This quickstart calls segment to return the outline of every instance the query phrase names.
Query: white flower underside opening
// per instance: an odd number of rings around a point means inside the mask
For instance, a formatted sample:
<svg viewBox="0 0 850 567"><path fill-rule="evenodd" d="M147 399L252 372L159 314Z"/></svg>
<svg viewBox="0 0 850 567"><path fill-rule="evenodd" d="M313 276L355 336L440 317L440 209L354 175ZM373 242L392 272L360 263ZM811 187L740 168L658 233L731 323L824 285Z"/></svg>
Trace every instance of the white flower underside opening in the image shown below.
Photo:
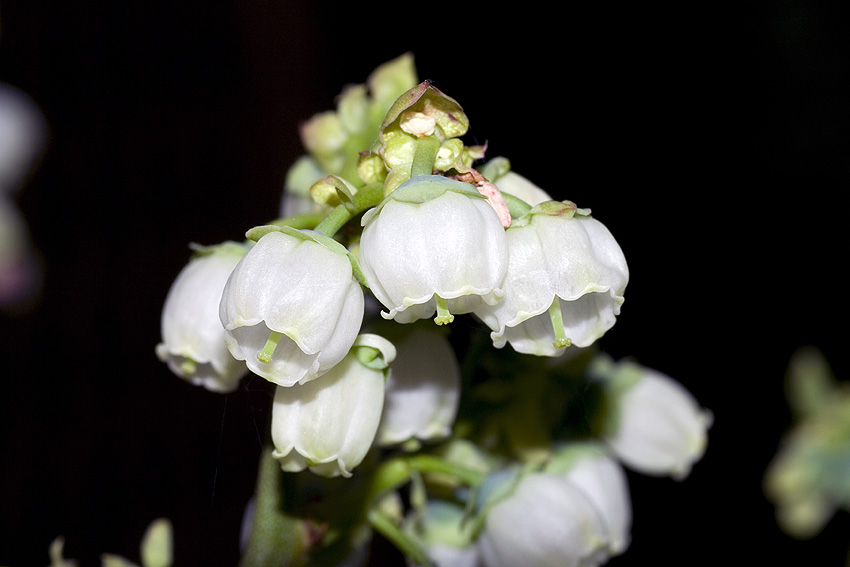
<svg viewBox="0 0 850 567"><path fill-rule="evenodd" d="M520 353L554 356L571 344L580 347L589 346L614 325L624 300L624 292L628 279L628 269L621 250L606 227L591 217L575 217L571 219L535 215L529 225L508 229L507 236L510 258L505 284L505 299L493 307L479 310L477 314L494 331L490 334L495 346L501 348L508 342Z"/></svg>
<svg viewBox="0 0 850 567"><path fill-rule="evenodd" d="M317 243L276 232L272 232L262 237L232 274L222 299L220 315L227 333L227 344L236 359L245 360L251 371L281 386L289 386L315 379L338 363L347 353L358 333L363 316L364 302L362 290L353 276L350 262L346 256L332 251Z"/></svg>
<svg viewBox="0 0 850 567"><path fill-rule="evenodd" d="M387 309L381 316L404 323L431 317L441 309L453 314L470 313L483 304L494 305L504 296L501 286L507 264L507 252L504 240L504 230L494 210L486 201L448 191L440 197L424 203L409 203L390 200L377 217L364 227L360 252L361 267L375 296Z"/></svg>

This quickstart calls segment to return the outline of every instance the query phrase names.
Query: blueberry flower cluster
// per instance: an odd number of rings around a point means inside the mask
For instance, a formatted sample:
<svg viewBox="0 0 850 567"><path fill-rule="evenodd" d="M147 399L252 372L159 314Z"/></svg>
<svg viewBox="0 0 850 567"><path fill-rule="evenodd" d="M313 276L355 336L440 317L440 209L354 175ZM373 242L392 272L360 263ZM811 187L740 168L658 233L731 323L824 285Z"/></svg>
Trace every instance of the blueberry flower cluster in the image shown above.
<svg viewBox="0 0 850 567"><path fill-rule="evenodd" d="M623 465L644 473L684 478L704 451L710 417L677 382L631 363L617 363L598 351L598 340L616 324L630 275L625 257L612 232L586 209L561 201L512 170L506 158L485 159L485 148L462 142L470 123L460 104L427 81L417 82L410 54L379 67L365 84L346 88L335 109L313 117L300 129L306 153L290 170L279 217L246 231L244 241L198 248L166 297L158 355L178 377L216 392L232 392L249 372L274 384L269 447L258 482L257 498L278 498L279 474L299 484L306 475L351 478L356 488L341 495L324 485L305 487L323 501L321 519L257 503L253 526L280 526L252 530L246 553L320 554L329 565L353 558L375 532L397 545L411 563L482 566L599 565L628 549L632 509ZM576 393L590 388L606 401L595 405ZM593 424L570 422L577 413L598 416Z"/></svg>

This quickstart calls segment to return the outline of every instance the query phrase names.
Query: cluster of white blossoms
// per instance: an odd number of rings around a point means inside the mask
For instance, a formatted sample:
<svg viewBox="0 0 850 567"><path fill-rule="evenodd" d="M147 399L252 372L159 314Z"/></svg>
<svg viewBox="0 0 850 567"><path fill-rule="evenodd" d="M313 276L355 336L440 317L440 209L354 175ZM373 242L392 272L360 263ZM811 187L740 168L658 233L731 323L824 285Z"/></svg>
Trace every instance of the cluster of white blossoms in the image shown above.
<svg viewBox="0 0 850 567"><path fill-rule="evenodd" d="M198 248L166 297L158 355L178 376L216 392L234 391L248 371L275 384L271 429L272 455L284 472L309 471L323 477L363 475L368 485L362 518L401 548L412 562L451 565L598 565L629 547L631 506L623 463L637 471L683 478L703 453L710 417L673 380L633 365L617 364L590 349L616 323L630 274L623 252L611 232L585 208L554 199L499 158L472 167L484 157L484 147L463 144L469 121L459 104L426 81L418 84L410 55L380 66L366 84L346 88L333 110L313 117L301 130L307 154L294 165L286 179L285 216L247 231L245 241ZM597 430L574 431L564 426L577 403L601 415ZM569 396L578 380L607 400L602 412L583 397ZM407 510L386 505L406 485L411 492Z"/></svg>

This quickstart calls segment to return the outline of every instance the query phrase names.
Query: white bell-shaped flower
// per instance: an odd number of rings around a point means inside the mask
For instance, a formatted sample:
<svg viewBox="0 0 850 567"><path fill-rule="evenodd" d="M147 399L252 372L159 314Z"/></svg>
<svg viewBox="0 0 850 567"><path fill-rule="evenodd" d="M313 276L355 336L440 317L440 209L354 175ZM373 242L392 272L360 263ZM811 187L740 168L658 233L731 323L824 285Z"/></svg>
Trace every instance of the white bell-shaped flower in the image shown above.
<svg viewBox="0 0 850 567"><path fill-rule="evenodd" d="M396 355L392 343L376 335L361 335L349 354L320 379L286 388L277 387L274 399L271 430L274 447L273 456L278 459L284 472L298 472L308 468L317 475L328 477L351 476L351 470L361 462L373 444L380 419L384 399L385 371Z"/></svg>
<svg viewBox="0 0 850 567"><path fill-rule="evenodd" d="M608 528L594 503L580 487L565 476L538 472L524 475L510 494L497 501L487 510L484 527L476 541L485 567L586 567L602 565L610 557Z"/></svg>
<svg viewBox="0 0 850 567"><path fill-rule="evenodd" d="M396 342L397 355L387 382L383 414L376 441L381 445L390 445L414 439L422 441L445 438L449 436L457 412L460 394L460 370L453 348L446 338L436 332L415 328L409 335Z"/></svg>
<svg viewBox="0 0 850 567"><path fill-rule="evenodd" d="M386 318L405 324L437 314L435 320L438 324L451 323L454 314L468 313L483 304L495 304L503 295L501 287L507 267L507 248L504 229L496 212L472 185L443 177L426 175L412 178L396 189L377 207L367 211L362 221L364 227L360 247L360 265L371 290L388 311L381 314Z"/></svg>
<svg viewBox="0 0 850 567"><path fill-rule="evenodd" d="M611 408L605 427L604 439L616 456L628 467L643 474L658 476L670 476L679 480L687 477L694 463L701 459L707 447L707 432L713 421L713 414L700 406L692 394L678 382L663 373L629 362L614 363L605 357L595 359L590 374L602 380Z"/></svg>
<svg viewBox="0 0 850 567"><path fill-rule="evenodd" d="M238 387L239 381L248 371L244 362L235 359L230 353L225 343L225 332L219 320L219 305L225 284L234 268L246 252L246 247L240 244L229 242L217 246L196 248L196 253L178 274L167 294L161 317L161 341L156 347L155 351L159 359L167 364L173 373L193 384L211 391L222 393L234 391Z"/></svg>
<svg viewBox="0 0 850 567"><path fill-rule="evenodd" d="M622 554L628 547L631 537L632 513L631 501L627 477L623 467L602 444L594 442L576 442L564 445L556 450L552 459L545 468L545 472L563 475L580 488L596 507L607 527L609 535L609 548L612 556Z"/></svg>
<svg viewBox="0 0 850 567"><path fill-rule="evenodd" d="M346 248L331 239L315 232L282 229L266 233L237 265L226 285L221 300L219 315L226 332L226 344L235 358L245 361L252 372L280 386L290 386L312 380L326 372L343 359L356 339L363 319L364 301L362 290L354 274Z"/></svg>
<svg viewBox="0 0 850 567"><path fill-rule="evenodd" d="M505 299L494 305L485 305L474 312L491 328L494 345L501 348L508 341L517 352L547 356L558 356L569 346L588 347L614 325L622 304L629 274L627 265L621 249L608 229L586 211L577 209L573 203L550 201L534 207L526 215L514 221L506 233L509 255L508 269L504 284Z"/></svg>

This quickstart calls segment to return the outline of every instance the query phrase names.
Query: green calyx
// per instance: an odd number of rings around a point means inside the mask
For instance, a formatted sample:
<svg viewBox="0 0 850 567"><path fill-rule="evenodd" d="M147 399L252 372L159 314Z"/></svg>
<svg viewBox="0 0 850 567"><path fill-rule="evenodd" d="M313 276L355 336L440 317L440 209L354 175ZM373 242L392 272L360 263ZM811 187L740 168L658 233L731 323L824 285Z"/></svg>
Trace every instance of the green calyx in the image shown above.
<svg viewBox="0 0 850 567"><path fill-rule="evenodd" d="M576 215L583 216L590 216L591 212L590 209L580 209L571 201L566 200L562 201L548 201L536 205L520 216L511 225L515 227L520 227L528 225L532 220L535 215L541 215L559 217L570 219Z"/></svg>
<svg viewBox="0 0 850 567"><path fill-rule="evenodd" d="M401 95L389 109L379 130L379 140L383 146L402 132L419 137L425 135L435 134L441 141L447 139L461 136L467 132L469 125L468 119L459 103L441 92L428 81L424 81Z"/></svg>
<svg viewBox="0 0 850 567"><path fill-rule="evenodd" d="M244 243L230 241L226 241L219 244L206 246L194 243L189 245L194 257L199 257L217 254L224 255L233 255L244 256L250 247Z"/></svg>
<svg viewBox="0 0 850 567"><path fill-rule="evenodd" d="M262 225L253 228L246 232L246 238L252 241L257 242L265 235L272 232L280 232L299 239L316 243L334 252L345 255L350 261L352 268L352 273L357 280L361 285L368 286L357 259L344 245L323 233L318 230L300 230L288 226L272 225ZM338 207L345 211L345 206L341 205Z"/></svg>
<svg viewBox="0 0 850 567"><path fill-rule="evenodd" d="M375 207L364 214L361 224L365 226L390 200L415 204L422 204L441 196L448 191L453 191L472 198L486 199L471 184L458 181L439 175L422 175L409 179L387 196Z"/></svg>
<svg viewBox="0 0 850 567"><path fill-rule="evenodd" d="M380 335L367 333L358 335L352 347L352 351L359 362L369 369L381 371L387 369L395 359L397 352L395 346L391 342Z"/></svg>

